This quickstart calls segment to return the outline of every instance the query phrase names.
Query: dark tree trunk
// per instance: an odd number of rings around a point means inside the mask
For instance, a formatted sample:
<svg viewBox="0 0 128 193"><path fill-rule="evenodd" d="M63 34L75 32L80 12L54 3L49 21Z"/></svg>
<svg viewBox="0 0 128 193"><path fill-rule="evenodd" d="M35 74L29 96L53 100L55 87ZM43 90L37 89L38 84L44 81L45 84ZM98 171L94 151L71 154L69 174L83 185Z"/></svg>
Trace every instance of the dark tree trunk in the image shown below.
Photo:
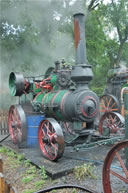
<svg viewBox="0 0 128 193"><path fill-rule="evenodd" d="M119 50L118 48L117 58L115 60L115 65L118 66L119 66L119 65L121 58L123 50L125 43L125 41L123 39L120 43Z"/></svg>

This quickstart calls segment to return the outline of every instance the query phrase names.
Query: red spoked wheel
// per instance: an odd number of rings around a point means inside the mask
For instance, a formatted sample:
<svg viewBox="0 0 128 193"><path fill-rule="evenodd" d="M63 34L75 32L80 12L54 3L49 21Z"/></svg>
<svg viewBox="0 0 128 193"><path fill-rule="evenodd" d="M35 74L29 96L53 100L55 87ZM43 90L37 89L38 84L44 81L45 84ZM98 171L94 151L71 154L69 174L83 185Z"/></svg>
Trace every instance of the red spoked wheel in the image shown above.
<svg viewBox="0 0 128 193"><path fill-rule="evenodd" d="M9 131L12 139L15 144L19 144L24 141L26 140L27 135L26 131L27 133L27 128L26 117L24 111L20 105L12 105L9 110L9 115L8 119L9 123Z"/></svg>
<svg viewBox="0 0 128 193"><path fill-rule="evenodd" d="M74 129L73 124L72 122L60 122L61 127L63 131L64 135L70 135L72 137L71 135L74 135L75 134L75 130L74 132L73 127Z"/></svg>
<svg viewBox="0 0 128 193"><path fill-rule="evenodd" d="M75 131L74 127L73 122L60 122L61 127L63 131L64 137L64 139L65 143L70 144L79 136Z"/></svg>
<svg viewBox="0 0 128 193"><path fill-rule="evenodd" d="M39 126L38 137L41 150L46 158L50 160L56 160L60 158L63 155L64 151L64 138L62 130L60 126L56 120L52 118L48 118L48 119L42 121Z"/></svg>
<svg viewBox="0 0 128 193"><path fill-rule="evenodd" d="M119 112L120 110L120 105L118 100L115 96L111 95L104 95L100 97L100 113L102 114L108 112Z"/></svg>
<svg viewBox="0 0 128 193"><path fill-rule="evenodd" d="M115 135L120 135L124 134L125 129L124 128L124 117L118 113L114 113L115 112L111 113L106 113L100 118L99 125L99 131L100 135L109 136L115 134L113 135L117 134Z"/></svg>
<svg viewBox="0 0 128 193"><path fill-rule="evenodd" d="M128 158L126 157L126 153L128 156L128 140L120 142L118 144L114 145L108 153L105 159L103 167L103 171L102 176L104 193L127 193L128 191Z"/></svg>

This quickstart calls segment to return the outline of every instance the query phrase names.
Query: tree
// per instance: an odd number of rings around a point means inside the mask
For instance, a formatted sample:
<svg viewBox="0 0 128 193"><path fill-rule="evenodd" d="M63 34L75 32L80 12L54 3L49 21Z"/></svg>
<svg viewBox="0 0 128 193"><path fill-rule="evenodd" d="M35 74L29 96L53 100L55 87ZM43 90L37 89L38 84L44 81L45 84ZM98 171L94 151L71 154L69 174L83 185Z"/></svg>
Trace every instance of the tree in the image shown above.
<svg viewBox="0 0 128 193"><path fill-rule="evenodd" d="M104 22L105 26L110 33L112 33L113 30L113 38L114 42L115 42L111 48L110 49L110 44L108 44L109 48L109 54L111 62L112 66L113 65L119 66L119 64L122 59L125 60L127 59L125 58L124 57L125 53L124 52L124 48L128 47L126 46L128 38L128 1L124 0L116 0L118 1L111 0L111 1L109 4L105 5L102 6L102 13L104 13ZM113 52L111 49L113 47ZM116 42L116 46L115 45ZM114 47L116 47L116 49L115 48ZM115 49L115 51L114 50Z"/></svg>

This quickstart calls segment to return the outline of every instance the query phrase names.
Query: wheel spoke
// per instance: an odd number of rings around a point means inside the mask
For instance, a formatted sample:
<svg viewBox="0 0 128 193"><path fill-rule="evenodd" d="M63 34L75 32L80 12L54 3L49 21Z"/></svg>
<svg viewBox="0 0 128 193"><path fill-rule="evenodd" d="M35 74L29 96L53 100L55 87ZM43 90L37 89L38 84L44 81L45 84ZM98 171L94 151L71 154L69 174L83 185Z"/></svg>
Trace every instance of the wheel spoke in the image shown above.
<svg viewBox="0 0 128 193"><path fill-rule="evenodd" d="M104 110L100 110L101 113L105 113L105 108Z"/></svg>
<svg viewBox="0 0 128 193"><path fill-rule="evenodd" d="M49 129L47 125L47 123L44 124L44 129L46 130L47 136L48 134L48 129Z"/></svg>
<svg viewBox="0 0 128 193"><path fill-rule="evenodd" d="M9 131L13 141L15 144L19 144L19 141L21 144L22 140L26 140L26 117L24 112L21 106L19 105L13 105L10 107L9 114Z"/></svg>
<svg viewBox="0 0 128 193"><path fill-rule="evenodd" d="M59 158L63 153L64 149L64 141L63 134L59 125L54 119L50 118L49 119L43 120L39 127L39 132L38 134L40 147L45 157L46 157L51 160L55 160ZM59 136L56 134L59 133ZM58 128L58 132L56 132L57 130Z"/></svg>
<svg viewBox="0 0 128 193"><path fill-rule="evenodd" d="M111 114L109 114L109 118L113 124L114 120Z"/></svg>
<svg viewBox="0 0 128 193"><path fill-rule="evenodd" d="M128 172L122 159L119 153L118 152L117 150L116 152L116 156L120 163L121 167L122 167L124 172L126 176L127 179L128 177Z"/></svg>
<svg viewBox="0 0 128 193"><path fill-rule="evenodd" d="M110 109L111 113L113 111L117 112L115 111L118 111L118 108L112 109L111 107Z"/></svg>
<svg viewBox="0 0 128 193"><path fill-rule="evenodd" d="M121 123L120 119L116 125L116 129ZM119 128L118 127L118 129L119 129Z"/></svg>
<svg viewBox="0 0 128 193"><path fill-rule="evenodd" d="M105 106L106 108L104 100L102 100L102 103L105 109Z"/></svg>
<svg viewBox="0 0 128 193"><path fill-rule="evenodd" d="M116 122L117 119L116 115L113 119L113 122Z"/></svg>
<svg viewBox="0 0 128 193"><path fill-rule="evenodd" d="M106 96L105 98L108 105L108 97Z"/></svg>
<svg viewBox="0 0 128 193"><path fill-rule="evenodd" d="M15 115L11 114L11 119L14 123L15 121L14 116Z"/></svg>
<svg viewBox="0 0 128 193"><path fill-rule="evenodd" d="M100 99L101 108L100 109L100 113L111 112L118 112L119 110L119 106L120 106L119 102L115 96L111 95L103 95Z"/></svg>
<svg viewBox="0 0 128 193"><path fill-rule="evenodd" d="M111 113L109 112L107 113L105 113L101 118L99 122L99 130L100 134L103 134L106 129L106 135L108 132L108 128L110 132L110 134L120 134L118 133L122 134L120 133L124 134L124 128L123 130L124 124L124 120L122 116L120 114L112 112Z"/></svg>
<svg viewBox="0 0 128 193"><path fill-rule="evenodd" d="M116 104L116 102L114 102L111 107L112 110L113 108Z"/></svg>
<svg viewBox="0 0 128 193"><path fill-rule="evenodd" d="M16 128L15 132L15 136L18 142L18 130Z"/></svg>
<svg viewBox="0 0 128 193"><path fill-rule="evenodd" d="M14 116L16 122L18 120L17 117L16 109L14 109Z"/></svg>
<svg viewBox="0 0 128 193"><path fill-rule="evenodd" d="M109 101L107 100L108 101L107 105L108 109L111 102L112 98L110 97Z"/></svg>
<svg viewBox="0 0 128 193"><path fill-rule="evenodd" d="M51 132L54 133L55 132L53 126L52 127Z"/></svg>
<svg viewBox="0 0 128 193"><path fill-rule="evenodd" d="M42 128L41 130L43 135L42 138L45 136L45 130Z"/></svg>
<svg viewBox="0 0 128 193"><path fill-rule="evenodd" d="M56 157L57 154L57 148L55 144L51 143L51 144L54 149L54 153Z"/></svg>
<svg viewBox="0 0 128 193"><path fill-rule="evenodd" d="M51 145L49 145L48 148L48 153L51 155L53 155L53 153L51 149Z"/></svg>
<svg viewBox="0 0 128 193"><path fill-rule="evenodd" d="M22 137L22 133L20 128L17 128L17 130L21 137Z"/></svg>
<svg viewBox="0 0 128 193"><path fill-rule="evenodd" d="M104 193L114 193L118 191L119 192L127 192L128 178L128 171L125 165L126 160L127 162L125 155L126 150L128 147L128 140L126 140L121 142L120 142L114 145L107 154L107 155L104 161L103 170L102 174L103 174L102 178L103 182ZM116 184L116 188L115 186Z"/></svg>
<svg viewBox="0 0 128 193"><path fill-rule="evenodd" d="M20 126L21 129L21 120L19 118L17 121L17 125Z"/></svg>
<svg viewBox="0 0 128 193"><path fill-rule="evenodd" d="M128 183L128 179L127 179L115 172L111 170L110 169L110 173L113 175L126 183Z"/></svg>

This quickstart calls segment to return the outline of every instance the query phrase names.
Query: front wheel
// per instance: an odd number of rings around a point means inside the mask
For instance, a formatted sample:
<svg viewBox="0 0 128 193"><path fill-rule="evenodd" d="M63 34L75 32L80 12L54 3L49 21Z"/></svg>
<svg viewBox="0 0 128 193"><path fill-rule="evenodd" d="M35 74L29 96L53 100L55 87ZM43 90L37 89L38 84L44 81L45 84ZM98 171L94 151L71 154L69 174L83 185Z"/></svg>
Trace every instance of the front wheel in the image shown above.
<svg viewBox="0 0 128 193"><path fill-rule="evenodd" d="M43 154L47 159L52 160L56 160L60 158L63 155L64 151L64 138L62 130L60 126L56 120L52 118L48 118L48 119L41 121L40 125L39 126L38 137L41 150Z"/></svg>

